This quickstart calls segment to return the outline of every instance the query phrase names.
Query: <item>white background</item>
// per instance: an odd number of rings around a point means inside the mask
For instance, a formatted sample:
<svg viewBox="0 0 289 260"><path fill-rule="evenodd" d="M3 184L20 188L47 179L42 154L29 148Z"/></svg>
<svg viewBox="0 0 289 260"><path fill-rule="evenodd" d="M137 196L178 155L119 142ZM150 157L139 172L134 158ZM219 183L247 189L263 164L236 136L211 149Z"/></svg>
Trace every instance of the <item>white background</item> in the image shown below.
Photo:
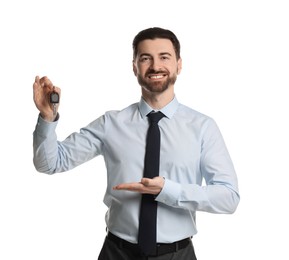
<svg viewBox="0 0 289 260"><path fill-rule="evenodd" d="M197 216L198 234L193 238L197 255L199 260L218 259L222 260L261 259L288 259L288 161L289 133L288 116L288 94L289 44L288 28L289 24L289 9L286 1L275 0L211 1L130 0L124 1L115 0L97 1L56 0L39 1L3 0L0 4L0 62L1 110L0 235L0 259L6 260L97 259L105 234L104 216L106 209L102 202L106 184L106 175L103 160L99 157L69 172L50 176L36 172L32 163L32 135L38 114L32 99L32 84L36 75L48 75L54 84L62 88L62 95L60 111L61 117L57 130L60 141L110 109L120 109L140 99L140 88L132 72L132 38L141 30L154 25L170 29L176 33L182 45L183 70L176 83L176 93L179 101L214 118L220 127L235 165L239 178L241 201L236 213L232 215L215 215L201 212Z"/></svg>

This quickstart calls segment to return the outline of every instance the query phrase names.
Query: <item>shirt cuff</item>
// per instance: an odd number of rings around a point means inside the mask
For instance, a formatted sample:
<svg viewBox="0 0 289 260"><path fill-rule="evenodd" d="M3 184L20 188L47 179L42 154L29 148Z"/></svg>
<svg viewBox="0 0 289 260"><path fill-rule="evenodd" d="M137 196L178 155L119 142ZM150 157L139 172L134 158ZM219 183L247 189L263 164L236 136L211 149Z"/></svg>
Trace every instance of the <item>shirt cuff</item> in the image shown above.
<svg viewBox="0 0 289 260"><path fill-rule="evenodd" d="M37 123L36 128L36 132L41 136L46 136L50 133L55 131L57 124L58 124L59 114L57 114L55 121L51 122L49 122L43 119L39 114Z"/></svg>
<svg viewBox="0 0 289 260"><path fill-rule="evenodd" d="M177 206L178 204L178 199L180 198L181 194L181 184L174 182L168 179L165 179L165 183L162 189L162 190L156 198L156 201L161 202L170 206Z"/></svg>

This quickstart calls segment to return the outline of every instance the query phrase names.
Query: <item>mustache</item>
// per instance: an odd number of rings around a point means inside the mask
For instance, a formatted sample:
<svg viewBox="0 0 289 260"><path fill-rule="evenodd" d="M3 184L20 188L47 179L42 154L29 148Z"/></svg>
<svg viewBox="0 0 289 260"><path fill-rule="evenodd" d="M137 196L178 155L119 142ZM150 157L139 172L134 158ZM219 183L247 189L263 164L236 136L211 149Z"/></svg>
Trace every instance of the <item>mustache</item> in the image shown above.
<svg viewBox="0 0 289 260"><path fill-rule="evenodd" d="M145 76L148 76L150 74L168 74L168 71L162 70L158 70L150 69L146 72Z"/></svg>

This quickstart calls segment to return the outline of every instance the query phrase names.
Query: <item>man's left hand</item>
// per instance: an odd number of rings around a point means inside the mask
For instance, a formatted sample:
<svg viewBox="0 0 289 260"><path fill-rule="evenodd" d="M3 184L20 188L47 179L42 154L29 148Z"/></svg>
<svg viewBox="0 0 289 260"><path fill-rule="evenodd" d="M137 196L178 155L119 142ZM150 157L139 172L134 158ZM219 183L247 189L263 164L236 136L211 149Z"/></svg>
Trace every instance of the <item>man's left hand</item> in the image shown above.
<svg viewBox="0 0 289 260"><path fill-rule="evenodd" d="M143 178L142 177L141 182L127 183L123 183L113 187L114 190L125 190L134 192L138 192L144 194L149 194L158 195L161 191L164 185L164 178L159 176L152 179L148 178Z"/></svg>

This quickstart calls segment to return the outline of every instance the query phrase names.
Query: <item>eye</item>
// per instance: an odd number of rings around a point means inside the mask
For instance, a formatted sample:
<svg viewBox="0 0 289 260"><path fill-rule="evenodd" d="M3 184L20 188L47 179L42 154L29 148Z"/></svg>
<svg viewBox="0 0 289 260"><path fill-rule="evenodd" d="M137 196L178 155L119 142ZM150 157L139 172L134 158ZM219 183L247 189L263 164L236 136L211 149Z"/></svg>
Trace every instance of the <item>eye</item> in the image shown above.
<svg viewBox="0 0 289 260"><path fill-rule="evenodd" d="M147 62L151 60L151 57L147 56L143 56L140 58L140 62Z"/></svg>
<svg viewBox="0 0 289 260"><path fill-rule="evenodd" d="M161 60L169 60L169 56L161 56Z"/></svg>

